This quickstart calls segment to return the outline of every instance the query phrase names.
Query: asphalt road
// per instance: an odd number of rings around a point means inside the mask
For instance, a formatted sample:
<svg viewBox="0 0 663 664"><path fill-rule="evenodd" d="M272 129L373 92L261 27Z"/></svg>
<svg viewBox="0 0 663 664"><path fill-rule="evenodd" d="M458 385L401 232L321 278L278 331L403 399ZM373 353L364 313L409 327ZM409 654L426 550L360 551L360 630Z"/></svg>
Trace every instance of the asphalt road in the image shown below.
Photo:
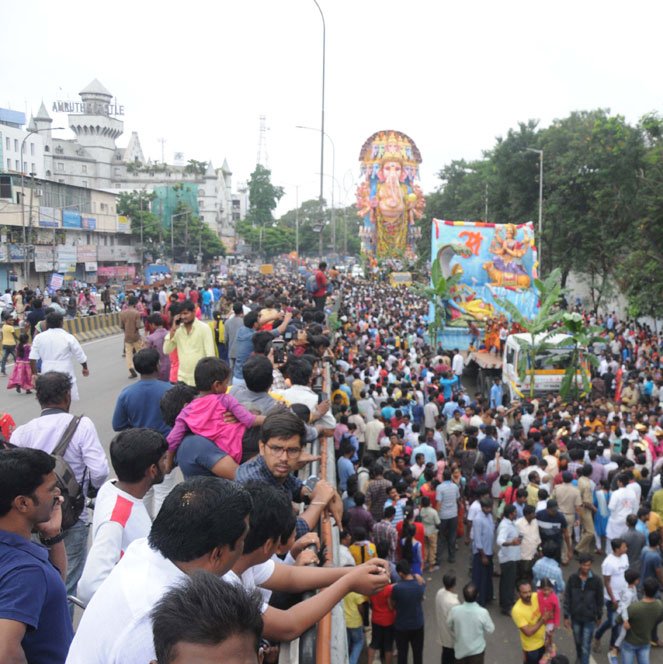
<svg viewBox="0 0 663 664"><path fill-rule="evenodd" d="M109 337L84 343L83 347L88 357L90 376L85 378L77 370L80 400L72 405L72 412L86 415L94 421L101 441L107 451L114 434L111 425L112 414L117 396L121 390L132 382L127 378L128 372L122 354L122 335ZM495 600L489 607L496 631L487 638L486 664L516 664L522 661L518 632L510 617L501 614ZM436 641L435 596L441 585L442 575L449 569L445 562L441 570L431 575L426 575L427 585L424 609L426 621L424 664L439 664L441 651ZM40 409L34 396L3 390L0 409L11 414L19 426L39 415ZM469 579L470 551L461 540L459 547L456 564L450 567L457 575L457 591L462 597L462 587ZM557 633L555 640L559 653L567 655L572 663L576 660L571 634L562 628ZM607 662L606 649L608 637L604 635L602 652L593 656L596 663ZM663 664L663 650L653 650L650 661L654 664ZM564 571L565 579L576 567L572 562ZM497 598L499 579L494 578L495 594ZM600 573L598 560L594 567L596 573ZM0 384L1 391L6 383L4 376Z"/></svg>
<svg viewBox="0 0 663 664"><path fill-rule="evenodd" d="M71 411L76 414L83 414L91 418L95 424L101 441L107 451L114 434L111 425L113 411L116 399L122 388L129 384L128 371L122 353L122 334L108 337L84 343L83 347L88 359L90 375L86 378L81 375L80 364L77 368L77 378L80 400L72 404ZM6 378L2 377L0 388L2 396L0 409L11 414L17 425L23 424L35 417L39 416L40 410L39 405L34 395L18 394L13 390L5 390ZM7 366L7 374L11 372L11 365Z"/></svg>

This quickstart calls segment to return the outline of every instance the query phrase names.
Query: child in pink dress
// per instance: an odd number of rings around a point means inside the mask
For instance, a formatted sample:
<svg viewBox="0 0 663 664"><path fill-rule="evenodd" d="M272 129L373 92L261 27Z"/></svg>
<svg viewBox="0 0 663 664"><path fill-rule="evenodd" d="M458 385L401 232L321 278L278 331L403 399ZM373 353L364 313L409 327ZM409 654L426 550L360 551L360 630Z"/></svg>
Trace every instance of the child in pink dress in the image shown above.
<svg viewBox="0 0 663 664"><path fill-rule="evenodd" d="M539 663L546 664L556 653L556 649L553 642L553 637L554 631L560 626L560 606L558 598L555 592L553 583L550 579L543 577L539 583L537 594L540 614L550 613L551 619L545 622L545 640L544 645L545 649L545 653Z"/></svg>
<svg viewBox="0 0 663 664"><path fill-rule="evenodd" d="M190 433L207 438L228 455L219 462L224 471L223 477L234 479L236 470L242 459L242 439L246 428L263 425L265 416L252 414L232 396L226 393L230 376L230 369L226 363L215 357L206 357L199 361L194 372L194 377L200 396L185 406L177 417L174 425L167 438L169 447L169 466L171 465L176 452L184 437ZM233 421L228 421L228 413L232 414Z"/></svg>
<svg viewBox="0 0 663 664"><path fill-rule="evenodd" d="M11 389L15 388L18 394L23 388L27 394L31 394L32 386L32 375L29 357L31 346L28 342L28 335L24 333L19 335L19 339L16 351L16 357L15 364L7 384L7 389Z"/></svg>

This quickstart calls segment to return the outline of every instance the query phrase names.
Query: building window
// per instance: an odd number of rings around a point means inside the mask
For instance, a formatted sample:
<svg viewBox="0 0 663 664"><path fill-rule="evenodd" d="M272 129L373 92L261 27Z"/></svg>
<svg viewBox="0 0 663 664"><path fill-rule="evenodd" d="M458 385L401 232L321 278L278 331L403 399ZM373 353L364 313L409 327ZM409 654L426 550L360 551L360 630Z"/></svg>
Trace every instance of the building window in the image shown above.
<svg viewBox="0 0 663 664"><path fill-rule="evenodd" d="M18 142L18 140L16 139L14 139L14 151L17 152L19 151Z"/></svg>
<svg viewBox="0 0 663 664"><path fill-rule="evenodd" d="M50 148L47 144L45 147L44 145L44 152L50 152Z"/></svg>
<svg viewBox="0 0 663 664"><path fill-rule="evenodd" d="M114 167L114 173L117 177L118 176L121 174L121 168L116 167L115 169Z"/></svg>
<svg viewBox="0 0 663 664"><path fill-rule="evenodd" d="M33 143L31 143L30 146L30 152L31 156L34 156L35 152L35 147Z"/></svg>
<svg viewBox="0 0 663 664"><path fill-rule="evenodd" d="M6 148L8 152L11 148L11 139L8 137L6 137Z"/></svg>
<svg viewBox="0 0 663 664"><path fill-rule="evenodd" d="M9 158L7 158L7 170L11 170L11 159Z"/></svg>
<svg viewBox="0 0 663 664"><path fill-rule="evenodd" d="M36 175L36 166L34 162L32 162L31 165L31 173L35 173Z"/></svg>
<svg viewBox="0 0 663 664"><path fill-rule="evenodd" d="M82 165L82 173L87 174L87 165Z"/></svg>
<svg viewBox="0 0 663 664"><path fill-rule="evenodd" d="M27 162L24 161L23 164L22 172L24 173L27 172Z"/></svg>
<svg viewBox="0 0 663 664"><path fill-rule="evenodd" d="M57 165L57 170L60 171L64 171L64 163L62 162L58 162Z"/></svg>
<svg viewBox="0 0 663 664"><path fill-rule="evenodd" d="M15 160L15 169L17 172L20 171L20 167L19 160Z"/></svg>

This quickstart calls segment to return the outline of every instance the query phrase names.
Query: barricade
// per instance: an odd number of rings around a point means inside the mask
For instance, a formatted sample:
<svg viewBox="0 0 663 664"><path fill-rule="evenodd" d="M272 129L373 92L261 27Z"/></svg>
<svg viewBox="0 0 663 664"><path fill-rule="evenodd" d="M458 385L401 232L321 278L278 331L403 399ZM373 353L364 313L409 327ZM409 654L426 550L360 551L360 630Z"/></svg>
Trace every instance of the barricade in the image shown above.
<svg viewBox="0 0 663 664"><path fill-rule="evenodd" d="M120 318L120 313L112 313L110 314L99 314L91 316L78 317L64 320L63 328L68 332L75 336L79 342L87 341L121 333Z"/></svg>

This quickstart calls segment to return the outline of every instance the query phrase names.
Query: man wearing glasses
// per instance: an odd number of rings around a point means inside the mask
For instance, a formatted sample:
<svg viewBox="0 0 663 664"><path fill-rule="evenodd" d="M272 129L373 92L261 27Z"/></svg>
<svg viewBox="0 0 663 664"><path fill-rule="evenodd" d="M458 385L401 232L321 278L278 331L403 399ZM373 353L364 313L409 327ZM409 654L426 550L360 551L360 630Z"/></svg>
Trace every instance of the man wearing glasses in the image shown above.
<svg viewBox="0 0 663 664"><path fill-rule="evenodd" d="M266 416L261 430L258 455L238 468L236 475L236 481L241 484L256 481L267 483L284 491L292 502L309 504L297 520L297 539L317 526L322 511L327 508L340 526L342 513L342 503L339 495L329 483L320 479L312 491L298 478L291 473L297 468L306 438L306 429L303 421L290 411L280 410Z"/></svg>

